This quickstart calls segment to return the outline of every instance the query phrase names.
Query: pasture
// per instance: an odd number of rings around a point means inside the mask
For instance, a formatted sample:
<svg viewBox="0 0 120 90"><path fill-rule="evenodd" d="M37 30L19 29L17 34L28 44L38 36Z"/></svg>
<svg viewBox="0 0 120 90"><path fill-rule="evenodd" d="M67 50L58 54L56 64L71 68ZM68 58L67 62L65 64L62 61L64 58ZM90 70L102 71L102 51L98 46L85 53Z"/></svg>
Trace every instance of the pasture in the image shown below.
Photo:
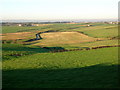
<svg viewBox="0 0 120 90"><path fill-rule="evenodd" d="M57 45L70 44L77 43L90 42L98 40L102 40L102 38L96 38L90 37L86 35L76 32L53 32L49 33L44 33L40 35L44 38L40 41L41 42L33 45L41 45L44 46L42 45L48 46L49 44L50 46L55 45Z"/></svg>
<svg viewBox="0 0 120 90"><path fill-rule="evenodd" d="M58 24L54 23L51 25L44 25L28 27L8 26L3 26L3 34L1 35L2 39L2 59L3 81L3 88L59 88L119 88L118 81L118 65L119 67L118 58L118 49L117 45L119 45L118 40L119 40L118 33L117 25L101 23L80 23L62 24L64 23ZM34 39L36 38L35 33L45 32L41 34L42 39L38 40ZM107 46L103 48L93 49L92 48L96 47L100 47L103 46ZM49 31L48 33L44 31ZM114 47L109 47L109 46L113 46ZM90 25L92 26L87 26Z"/></svg>

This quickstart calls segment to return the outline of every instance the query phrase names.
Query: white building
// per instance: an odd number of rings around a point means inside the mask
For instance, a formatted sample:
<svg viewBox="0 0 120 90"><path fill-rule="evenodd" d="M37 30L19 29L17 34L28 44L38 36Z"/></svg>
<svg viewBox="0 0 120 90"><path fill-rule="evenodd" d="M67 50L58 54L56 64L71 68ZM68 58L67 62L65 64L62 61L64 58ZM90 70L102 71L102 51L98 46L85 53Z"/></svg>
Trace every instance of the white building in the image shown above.
<svg viewBox="0 0 120 90"><path fill-rule="evenodd" d="M18 26L23 26L20 24L18 24Z"/></svg>

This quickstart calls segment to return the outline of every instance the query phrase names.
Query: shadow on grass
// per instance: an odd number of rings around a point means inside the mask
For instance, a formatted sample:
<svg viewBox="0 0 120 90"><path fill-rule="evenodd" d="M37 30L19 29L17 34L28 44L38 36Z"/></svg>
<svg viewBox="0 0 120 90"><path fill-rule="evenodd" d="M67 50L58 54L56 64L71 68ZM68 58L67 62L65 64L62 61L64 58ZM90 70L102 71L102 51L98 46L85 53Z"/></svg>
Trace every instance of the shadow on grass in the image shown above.
<svg viewBox="0 0 120 90"><path fill-rule="evenodd" d="M3 88L118 88L118 65L111 65L100 64L96 65L87 67L79 68L61 69L56 68L56 69L36 69L27 69L9 70L3 70Z"/></svg>
<svg viewBox="0 0 120 90"><path fill-rule="evenodd" d="M38 53L48 52L52 50L60 50L65 48L59 47L41 47L37 46L29 47L22 45L15 44L17 45L13 44L9 45L11 44L7 45L9 46L5 45L3 45L2 50L7 51L32 51Z"/></svg>
<svg viewBox="0 0 120 90"><path fill-rule="evenodd" d="M28 47L24 45L16 44L3 44L2 51L3 49L3 60L9 60L15 57L16 58L20 57L21 56L29 55L39 53L45 53L50 52L56 50L64 50L64 48L60 47L40 47L36 46Z"/></svg>

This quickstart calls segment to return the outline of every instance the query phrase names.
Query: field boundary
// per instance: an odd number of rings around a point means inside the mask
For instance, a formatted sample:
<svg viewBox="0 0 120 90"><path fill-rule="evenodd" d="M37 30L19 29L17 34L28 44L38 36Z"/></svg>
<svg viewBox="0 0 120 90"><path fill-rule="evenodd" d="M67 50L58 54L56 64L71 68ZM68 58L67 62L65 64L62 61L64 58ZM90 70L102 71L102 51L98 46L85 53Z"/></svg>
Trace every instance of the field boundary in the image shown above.
<svg viewBox="0 0 120 90"><path fill-rule="evenodd" d="M58 50L50 51L51 53L62 52L75 51L77 51L90 50L103 48L116 47L120 47L120 45L113 45L111 46L104 46L92 47L90 48L88 47L84 49L69 49L71 50L66 49Z"/></svg>

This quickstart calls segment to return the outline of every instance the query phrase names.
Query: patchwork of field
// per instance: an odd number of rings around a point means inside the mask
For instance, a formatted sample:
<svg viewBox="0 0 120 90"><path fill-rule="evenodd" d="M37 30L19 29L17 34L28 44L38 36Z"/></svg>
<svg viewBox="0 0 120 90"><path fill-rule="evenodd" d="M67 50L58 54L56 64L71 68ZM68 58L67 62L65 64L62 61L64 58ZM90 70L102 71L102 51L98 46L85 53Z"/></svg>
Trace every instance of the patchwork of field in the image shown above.
<svg viewBox="0 0 120 90"><path fill-rule="evenodd" d="M93 43L95 42L95 45L103 45L102 42L102 40L105 46L105 42L103 41L106 41L112 44L114 43L111 42L116 42L117 45L117 40L110 40L113 38L117 38L118 36L118 32L117 25L116 25L97 23L86 24L82 23L75 23L71 24L54 24L46 26L40 27L42 26L28 27L17 27L17 29L14 25L13 27L7 26L3 27L3 31L8 33L1 34L2 40L11 40L16 41L14 40L21 41L28 41L33 40L33 41L29 42L27 42L27 44L41 46L67 46L65 45L71 46L73 44L77 46L79 45L85 46L83 45L87 43L89 44L90 42ZM34 35L40 32L49 31L52 30L52 32L39 34L41 35L43 39L35 41L36 35ZM13 33L13 30L16 31L16 33ZM92 25L90 26L88 28L88 25ZM25 28L26 30L26 31L24 30ZM11 33L8 32L12 31L11 32ZM107 42L106 45L108 45Z"/></svg>
<svg viewBox="0 0 120 90"><path fill-rule="evenodd" d="M54 24L54 23L51 25L44 25L28 27L7 26L3 26L3 34L0 35L1 38L2 36L2 54L3 84L3 88L59 88L120 88L118 84L118 65L119 67L118 58L118 44L119 46L118 39L119 41L118 29L117 25L101 23L84 23ZM36 40L36 34L41 32L45 32L40 34L41 38L43 39ZM90 48L97 47L101 47L104 46L104 48L96 48L92 49Z"/></svg>

